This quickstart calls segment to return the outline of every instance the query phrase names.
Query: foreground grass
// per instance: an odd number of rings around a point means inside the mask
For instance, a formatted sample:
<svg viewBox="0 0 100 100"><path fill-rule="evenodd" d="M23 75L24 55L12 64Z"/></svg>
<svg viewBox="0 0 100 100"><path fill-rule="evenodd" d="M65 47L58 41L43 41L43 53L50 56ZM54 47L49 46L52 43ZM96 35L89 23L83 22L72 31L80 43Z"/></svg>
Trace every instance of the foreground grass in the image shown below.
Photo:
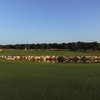
<svg viewBox="0 0 100 100"><path fill-rule="evenodd" d="M12 62L10 61L0 61L0 100L100 100L100 64L61 64L43 63L37 63L29 62L21 61L23 62L17 61Z"/></svg>
<svg viewBox="0 0 100 100"><path fill-rule="evenodd" d="M7 55L5 56L10 55L10 56L15 55L19 55L19 56L23 55L21 56L26 55L36 55L34 56L39 55L39 56L44 55L44 56L47 55L61 55L70 56L81 55L85 55L83 56L88 55L92 55L90 56L95 55L100 55L100 51L74 51L60 50L26 50L28 51L22 50L13 50L9 49L11 50L7 49L9 50L5 50L1 52L0 51L0 55Z"/></svg>

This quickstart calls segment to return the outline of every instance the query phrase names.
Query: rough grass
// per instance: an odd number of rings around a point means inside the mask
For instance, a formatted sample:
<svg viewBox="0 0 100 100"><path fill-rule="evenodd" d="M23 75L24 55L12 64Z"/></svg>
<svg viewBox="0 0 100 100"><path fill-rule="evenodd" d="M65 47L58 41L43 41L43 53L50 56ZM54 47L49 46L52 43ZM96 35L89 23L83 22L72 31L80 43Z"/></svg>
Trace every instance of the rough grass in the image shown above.
<svg viewBox="0 0 100 100"><path fill-rule="evenodd" d="M100 51L74 51L60 50L26 50L28 51L22 50L13 50L9 49L11 50L5 50L2 52L0 52L0 55L11 55L9 56L16 55L21 55L19 56L24 55L40 55L38 56L43 55L62 55L69 56L82 55L92 55L90 56L95 55L100 55Z"/></svg>
<svg viewBox="0 0 100 100"><path fill-rule="evenodd" d="M7 61L1 60L0 63L0 100L100 100L100 64L61 64L43 63L37 63L25 61Z"/></svg>

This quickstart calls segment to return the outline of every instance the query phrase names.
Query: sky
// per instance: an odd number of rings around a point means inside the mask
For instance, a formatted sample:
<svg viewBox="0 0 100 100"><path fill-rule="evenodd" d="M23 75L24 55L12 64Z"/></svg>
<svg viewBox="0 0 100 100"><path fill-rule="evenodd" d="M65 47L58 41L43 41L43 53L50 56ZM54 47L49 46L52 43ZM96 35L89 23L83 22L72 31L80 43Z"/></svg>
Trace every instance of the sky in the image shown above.
<svg viewBox="0 0 100 100"><path fill-rule="evenodd" d="M91 42L95 41L100 42L100 0L0 0L0 44L7 44L34 43L53 43L55 42L60 43L67 42L65 43L71 42L75 42L79 41L86 42Z"/></svg>

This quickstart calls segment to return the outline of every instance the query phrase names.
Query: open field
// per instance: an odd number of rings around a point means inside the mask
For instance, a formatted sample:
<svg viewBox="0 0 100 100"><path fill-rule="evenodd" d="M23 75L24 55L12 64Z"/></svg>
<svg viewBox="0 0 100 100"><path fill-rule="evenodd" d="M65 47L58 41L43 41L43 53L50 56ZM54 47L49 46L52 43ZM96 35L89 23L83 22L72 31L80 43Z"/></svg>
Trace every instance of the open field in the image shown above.
<svg viewBox="0 0 100 100"><path fill-rule="evenodd" d="M91 55L92 56L93 55L98 56L96 55L100 55L100 51L74 51L60 50L25 50L27 51L23 50L13 50L9 49L11 50L7 49L9 50L2 50L4 51L0 52L0 56L3 55L4 55L8 56L6 55L11 56L15 55L13 56L18 55L16 56L20 55L19 56L23 55L21 56L28 55L35 55L33 56L40 55L38 56L45 55L43 56L48 55L61 55L70 56L74 56L81 55L79 56L84 55L84 56L87 55Z"/></svg>
<svg viewBox="0 0 100 100"><path fill-rule="evenodd" d="M25 61L10 61L0 60L0 100L100 100L100 64L96 63L96 64L61 64L55 63L57 64L49 63L37 63Z"/></svg>

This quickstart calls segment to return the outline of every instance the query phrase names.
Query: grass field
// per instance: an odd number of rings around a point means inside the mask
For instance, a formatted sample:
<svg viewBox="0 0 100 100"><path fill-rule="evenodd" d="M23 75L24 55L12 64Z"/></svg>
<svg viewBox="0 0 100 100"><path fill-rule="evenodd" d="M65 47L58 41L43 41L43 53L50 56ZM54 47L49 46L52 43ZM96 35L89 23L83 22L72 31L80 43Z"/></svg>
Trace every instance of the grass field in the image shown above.
<svg viewBox="0 0 100 100"><path fill-rule="evenodd" d="M49 63L37 63L25 61L8 61L0 60L0 100L100 100L100 64L61 64L55 63L57 64Z"/></svg>
<svg viewBox="0 0 100 100"><path fill-rule="evenodd" d="M100 51L74 51L60 50L25 50L27 51L23 50L13 50L9 49L11 50L7 49L9 50L2 50L4 51L0 52L0 55L7 55L5 56L10 55L10 56L15 55L20 55L18 56L25 55L40 55L38 56L42 55L46 56L44 55L61 55L70 56L81 55L85 55L83 56L88 55L92 55L90 56L94 55L97 56L95 55L100 55Z"/></svg>

